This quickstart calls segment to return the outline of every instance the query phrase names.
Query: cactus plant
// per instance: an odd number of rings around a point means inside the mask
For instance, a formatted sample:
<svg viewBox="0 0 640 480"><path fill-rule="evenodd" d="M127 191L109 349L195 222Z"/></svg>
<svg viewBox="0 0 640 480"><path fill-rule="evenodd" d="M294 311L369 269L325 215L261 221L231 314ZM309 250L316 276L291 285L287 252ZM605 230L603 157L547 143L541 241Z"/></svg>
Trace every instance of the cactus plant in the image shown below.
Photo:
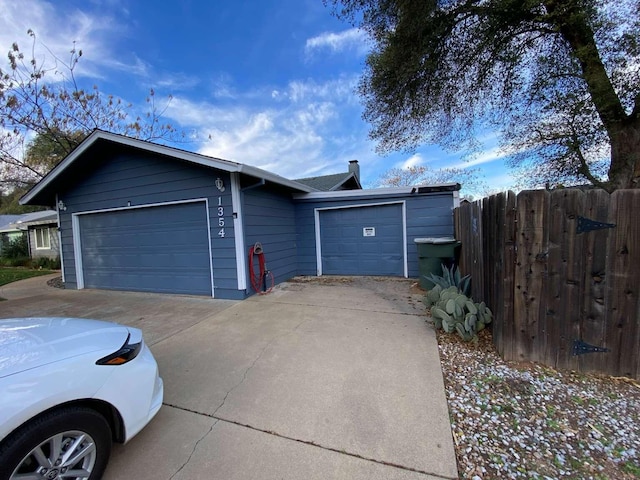
<svg viewBox="0 0 640 480"><path fill-rule="evenodd" d="M423 301L430 310L436 329L441 329L448 333L456 333L465 341L477 341L477 333L485 328L493 320L493 314L484 302L477 303L460 291L459 287L455 285L443 286L445 284L436 284L436 286L428 292ZM447 271L447 281L454 280L457 272Z"/></svg>

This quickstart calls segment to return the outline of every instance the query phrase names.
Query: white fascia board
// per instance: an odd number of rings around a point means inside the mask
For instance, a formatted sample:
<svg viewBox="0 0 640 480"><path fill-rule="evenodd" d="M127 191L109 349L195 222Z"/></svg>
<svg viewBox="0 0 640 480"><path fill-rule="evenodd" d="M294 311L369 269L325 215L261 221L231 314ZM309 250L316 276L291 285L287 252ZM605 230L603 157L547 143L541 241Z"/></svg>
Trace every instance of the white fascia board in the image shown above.
<svg viewBox="0 0 640 480"><path fill-rule="evenodd" d="M299 200L313 200L358 197L363 196L369 196L373 197L380 196L392 196L416 194L418 188L425 187L451 187L457 185L456 183L445 183L447 184L428 185L424 185L409 187L389 187L372 189L348 190L321 192L314 192L302 194L294 194L294 199ZM430 194L447 193L453 193L449 191L444 191L440 192L430 192Z"/></svg>
<svg viewBox="0 0 640 480"><path fill-rule="evenodd" d="M166 156L196 164L229 172L239 172L265 179L278 184L304 192L312 192L314 189L263 170L227 160L211 157L175 148L99 130L96 130L89 135L77 148L55 167L31 190L20 199L19 204L26 204L31 200L62 173L97 140L102 139L115 143Z"/></svg>

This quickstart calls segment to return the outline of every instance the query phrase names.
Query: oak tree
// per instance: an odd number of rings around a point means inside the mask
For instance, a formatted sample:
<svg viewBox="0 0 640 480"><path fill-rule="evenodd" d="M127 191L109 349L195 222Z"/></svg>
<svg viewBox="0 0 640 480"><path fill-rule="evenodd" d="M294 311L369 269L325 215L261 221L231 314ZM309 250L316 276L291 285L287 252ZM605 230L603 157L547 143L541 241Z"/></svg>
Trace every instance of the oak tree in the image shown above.
<svg viewBox="0 0 640 480"><path fill-rule="evenodd" d="M401 149L412 149L424 142L438 143L447 147L464 148L472 146L479 132L498 130L513 165L525 168L532 182L590 182L610 191L621 188L640 188L640 0L326 0L333 4L336 14L353 22L368 32L374 43L359 88L365 107L364 118L371 123L371 136L379 142L379 149L384 152Z"/></svg>

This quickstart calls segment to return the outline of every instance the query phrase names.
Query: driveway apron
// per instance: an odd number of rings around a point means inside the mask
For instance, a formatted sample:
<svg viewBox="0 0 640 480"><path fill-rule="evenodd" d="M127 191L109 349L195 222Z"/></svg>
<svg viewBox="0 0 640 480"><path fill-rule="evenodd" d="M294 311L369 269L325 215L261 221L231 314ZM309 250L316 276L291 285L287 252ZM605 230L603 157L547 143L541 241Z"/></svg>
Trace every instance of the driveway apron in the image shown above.
<svg viewBox="0 0 640 480"><path fill-rule="evenodd" d="M151 346L165 383L165 405L156 418L126 446L116 445L104 479L305 479L452 479L458 476L435 334L426 319L418 296L409 294L410 281L402 279L322 279L294 281L280 285L268 295L251 297L241 303L158 295L178 303L189 319L158 317L136 310L130 316L150 319L138 326L155 337ZM163 331L153 323L159 321L181 324ZM212 306L210 312L200 311L199 300ZM0 316L4 316L3 307L26 299L0 303ZM91 296L97 292L66 292Z"/></svg>

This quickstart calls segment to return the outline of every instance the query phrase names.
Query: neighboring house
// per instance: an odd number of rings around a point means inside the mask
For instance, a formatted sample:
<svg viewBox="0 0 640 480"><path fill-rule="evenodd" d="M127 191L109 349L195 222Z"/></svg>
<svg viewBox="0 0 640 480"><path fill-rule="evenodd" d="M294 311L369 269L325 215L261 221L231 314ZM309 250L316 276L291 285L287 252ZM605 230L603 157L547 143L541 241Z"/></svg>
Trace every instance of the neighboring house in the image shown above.
<svg viewBox="0 0 640 480"><path fill-rule="evenodd" d="M2 243L14 240L26 234L28 241L28 253L31 258L40 258L44 257L54 259L59 256L59 245L57 217L57 212L52 210L41 211L18 215L12 215L0 216L0 234L4 240ZM3 224L6 219L10 219L9 223Z"/></svg>
<svg viewBox="0 0 640 480"><path fill-rule="evenodd" d="M60 219L61 255L66 288L95 288L204 295L229 299L242 299L252 294L248 262L249 248L259 241L262 245L267 265L278 283L299 275L321 275L326 274L418 276L418 260L414 238L453 236L453 208L459 203L458 184L413 188L361 189L356 171L330 187L342 185L348 190L323 191L304 182L290 180L258 168L96 130L21 199L21 204L57 206Z"/></svg>
<svg viewBox="0 0 640 480"><path fill-rule="evenodd" d="M0 256L3 256L3 250L9 243L18 239L25 235L25 232L14 225L14 223L20 219L23 215L0 215Z"/></svg>
<svg viewBox="0 0 640 480"><path fill-rule="evenodd" d="M59 255L58 216L56 211L48 210L43 211L34 212L23 215L14 225L21 229L26 230L28 237L29 254L32 259L45 258L56 259Z"/></svg>

